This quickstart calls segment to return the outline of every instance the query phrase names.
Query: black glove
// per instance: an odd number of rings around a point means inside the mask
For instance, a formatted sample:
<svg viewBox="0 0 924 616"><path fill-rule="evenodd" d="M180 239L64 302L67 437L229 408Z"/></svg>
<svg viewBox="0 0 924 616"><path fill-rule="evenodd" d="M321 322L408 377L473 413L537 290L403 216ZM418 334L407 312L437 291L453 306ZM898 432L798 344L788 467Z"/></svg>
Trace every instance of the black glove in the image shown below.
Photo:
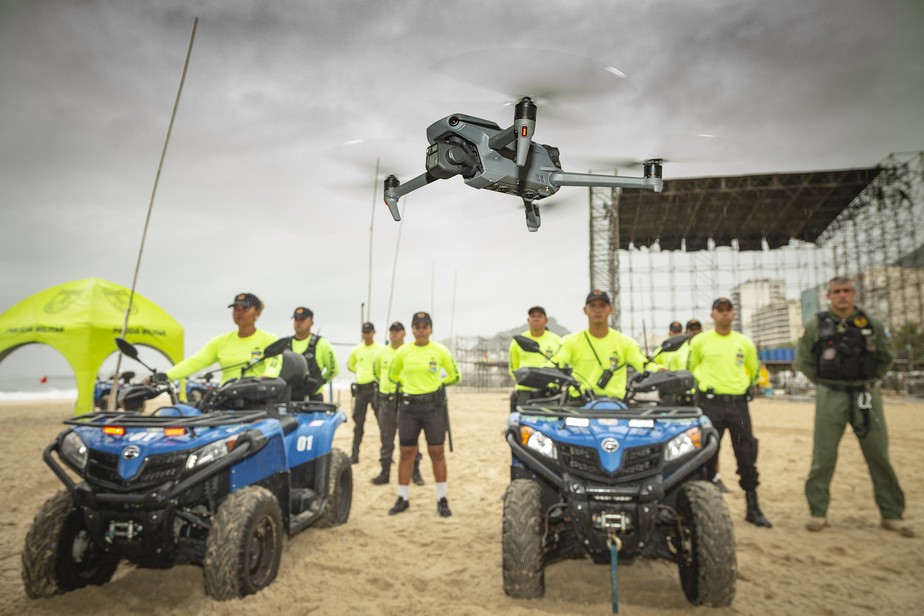
<svg viewBox="0 0 924 616"><path fill-rule="evenodd" d="M166 373L158 373L156 372L150 376L150 382L153 384L158 384L165 383L169 380Z"/></svg>

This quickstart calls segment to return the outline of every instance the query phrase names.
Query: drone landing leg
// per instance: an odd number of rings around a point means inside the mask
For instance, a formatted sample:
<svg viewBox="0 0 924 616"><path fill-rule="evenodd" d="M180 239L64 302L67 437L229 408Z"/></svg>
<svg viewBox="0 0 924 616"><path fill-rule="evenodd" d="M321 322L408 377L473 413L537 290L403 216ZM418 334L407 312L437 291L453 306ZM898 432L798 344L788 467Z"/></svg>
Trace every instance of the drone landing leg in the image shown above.
<svg viewBox="0 0 924 616"><path fill-rule="evenodd" d="M535 232L539 229L541 222L539 208L538 204L535 204L533 200L524 199L523 198L527 227L530 232Z"/></svg>

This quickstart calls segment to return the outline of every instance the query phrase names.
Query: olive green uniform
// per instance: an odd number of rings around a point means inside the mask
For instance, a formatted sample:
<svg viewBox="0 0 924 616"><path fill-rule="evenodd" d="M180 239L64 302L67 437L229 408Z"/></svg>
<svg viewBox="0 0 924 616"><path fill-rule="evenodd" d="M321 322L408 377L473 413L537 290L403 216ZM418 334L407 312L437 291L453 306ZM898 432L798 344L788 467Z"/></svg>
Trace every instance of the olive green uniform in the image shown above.
<svg viewBox="0 0 924 616"><path fill-rule="evenodd" d="M890 339L881 321L855 310L844 322L853 322L862 327L867 323L874 333L876 368L874 378L865 380L831 380L818 377L816 359L812 351L819 339L819 323L817 315L808 320L797 347L797 366L817 387L812 461L809 476L805 485L805 492L812 517L825 517L830 503L830 485L835 469L839 443L849 422L862 434L866 427L857 399L865 391L869 393L868 434L858 439L872 479L875 500L883 519L901 519L904 509L904 496L888 456L888 438L880 390L876 383L888 372L893 359ZM829 312L837 322L842 320Z"/></svg>

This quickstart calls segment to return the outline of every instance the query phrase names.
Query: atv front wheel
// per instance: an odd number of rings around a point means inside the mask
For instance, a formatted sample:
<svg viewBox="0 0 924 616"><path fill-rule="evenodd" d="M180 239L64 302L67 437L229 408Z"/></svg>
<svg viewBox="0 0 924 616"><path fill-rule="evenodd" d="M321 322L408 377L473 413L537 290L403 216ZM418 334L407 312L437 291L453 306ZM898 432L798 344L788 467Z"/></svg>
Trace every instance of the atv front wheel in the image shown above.
<svg viewBox="0 0 924 616"><path fill-rule="evenodd" d="M736 552L732 522L725 502L718 488L709 481L692 481L682 487L677 500L677 510L682 523L680 578L684 593L689 601L695 605L703 604L715 607L729 606L734 599L736 587Z"/></svg>
<svg viewBox="0 0 924 616"><path fill-rule="evenodd" d="M90 585L102 585L110 580L117 567L119 558L100 549L89 535L82 512L76 509L69 492L62 490L46 501L34 519L26 538L21 558L22 564L22 577L26 593L31 599L46 598Z"/></svg>
<svg viewBox="0 0 924 616"><path fill-rule="evenodd" d="M348 520L351 508L352 498L352 470L349 457L344 451L337 449L332 449L330 459L330 469L328 485L328 499L321 515L315 525L319 527L331 527L343 524Z"/></svg>
<svg viewBox="0 0 924 616"><path fill-rule="evenodd" d="M543 521L541 501L541 488L535 481L527 479L518 479L511 482L505 493L504 500L502 537L503 582L505 593L510 597L529 599L542 597L544 593L544 572L542 538L543 534Z"/></svg>
<svg viewBox="0 0 924 616"><path fill-rule="evenodd" d="M275 496L263 487L249 486L230 495L219 506L206 542L206 549L203 567L206 595L218 600L229 600L256 593L273 582L278 572L282 549L283 531L280 508Z"/></svg>

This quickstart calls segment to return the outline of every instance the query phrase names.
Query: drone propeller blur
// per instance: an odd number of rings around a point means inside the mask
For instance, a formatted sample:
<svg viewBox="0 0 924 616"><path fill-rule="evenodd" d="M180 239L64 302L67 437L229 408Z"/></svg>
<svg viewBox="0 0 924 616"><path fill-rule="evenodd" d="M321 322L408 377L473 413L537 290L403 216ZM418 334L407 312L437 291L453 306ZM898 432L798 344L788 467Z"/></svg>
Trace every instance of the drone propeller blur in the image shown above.
<svg viewBox="0 0 924 616"><path fill-rule="evenodd" d="M561 186L611 187L645 189L661 192L663 187L661 159L649 159L643 164L643 178L567 172L561 168L558 148L533 142L538 107L530 97L523 97L515 106L513 123L505 129L491 121L459 113L442 118L428 127L427 137L430 144L426 152L426 171L403 184L392 174L384 180L384 199L394 220L401 220L397 205L400 198L435 181L461 175L467 185L480 189L486 189L522 198L528 231L537 231L541 222L538 202L556 193Z"/></svg>

